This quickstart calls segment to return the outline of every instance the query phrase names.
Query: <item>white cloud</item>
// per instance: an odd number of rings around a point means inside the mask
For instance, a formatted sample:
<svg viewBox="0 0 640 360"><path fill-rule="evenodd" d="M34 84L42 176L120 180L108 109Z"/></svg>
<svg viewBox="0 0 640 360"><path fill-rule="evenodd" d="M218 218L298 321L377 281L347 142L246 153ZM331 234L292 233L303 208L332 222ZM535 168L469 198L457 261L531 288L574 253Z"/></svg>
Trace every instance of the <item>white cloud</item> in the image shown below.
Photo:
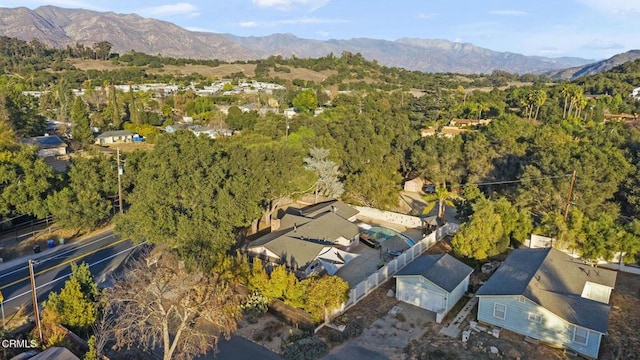
<svg viewBox="0 0 640 360"><path fill-rule="evenodd" d="M299 18L283 19L281 20L260 22L256 21L247 21L239 23L239 26L247 28L254 27L275 27L280 25L319 24L328 24L347 23L351 22L349 20L339 19L332 19L312 17L303 17Z"/></svg>
<svg viewBox="0 0 640 360"><path fill-rule="evenodd" d="M318 31L315 33L321 36L321 37L326 38L330 35L330 33L325 31Z"/></svg>
<svg viewBox="0 0 640 360"><path fill-rule="evenodd" d="M640 1L636 0L577 0L581 3L596 10L619 16L636 16L640 15Z"/></svg>
<svg viewBox="0 0 640 360"><path fill-rule="evenodd" d="M419 13L417 16L418 18L423 19L430 19L438 15L439 14L433 13L426 13L428 14L423 13Z"/></svg>
<svg viewBox="0 0 640 360"><path fill-rule="evenodd" d="M510 16L522 16L527 15L527 13L523 11L517 10L493 10L488 12L488 13L493 15Z"/></svg>
<svg viewBox="0 0 640 360"><path fill-rule="evenodd" d="M302 8L306 9L310 11L314 11L326 5L331 0L252 0L253 4L261 7L266 8L271 7L283 11L288 11L293 10L298 8Z"/></svg>
<svg viewBox="0 0 640 360"><path fill-rule="evenodd" d="M595 39L583 45L582 48L586 49L603 50L612 50L623 49L626 47L618 42L599 39Z"/></svg>
<svg viewBox="0 0 640 360"><path fill-rule="evenodd" d="M537 49L536 53L541 56L557 56L562 55L562 51L559 48L555 47L542 47Z"/></svg>
<svg viewBox="0 0 640 360"><path fill-rule="evenodd" d="M142 15L150 17L163 17L179 15L185 15L191 17L195 17L200 15L196 6L190 3L180 2L181 3L168 4L145 8L141 9L136 12Z"/></svg>
<svg viewBox="0 0 640 360"><path fill-rule="evenodd" d="M241 22L239 25L242 27L248 28L257 27L259 26L259 23L254 21L247 21L245 22Z"/></svg>
<svg viewBox="0 0 640 360"><path fill-rule="evenodd" d="M205 28L195 27L194 27L189 26L184 28L190 31L197 32L218 33L220 32L215 30Z"/></svg>

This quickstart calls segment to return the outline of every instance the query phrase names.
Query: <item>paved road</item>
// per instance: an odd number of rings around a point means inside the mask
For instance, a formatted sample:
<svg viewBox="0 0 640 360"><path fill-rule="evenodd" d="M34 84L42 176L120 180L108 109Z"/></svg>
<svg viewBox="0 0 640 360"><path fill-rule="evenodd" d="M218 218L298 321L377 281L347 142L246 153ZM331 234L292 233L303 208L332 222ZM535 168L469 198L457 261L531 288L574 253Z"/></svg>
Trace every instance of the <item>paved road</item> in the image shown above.
<svg viewBox="0 0 640 360"><path fill-rule="evenodd" d="M279 360L283 359L281 356L260 345L254 343L244 337L233 335L229 340L221 339L218 345L219 352L215 355L211 352L205 356L196 358L199 360Z"/></svg>
<svg viewBox="0 0 640 360"><path fill-rule="evenodd" d="M59 291L63 286L65 281L71 273L71 262L81 263L85 262L89 264L92 273L96 278L97 283L101 283L107 280L107 275L119 265L133 249L132 241L119 239L110 230L79 242L66 245L62 245L39 256L34 255L29 258L37 258L34 268L38 299L39 303L47 299L49 291ZM13 261L9 264L5 264L0 271L0 289L4 298L4 310L7 317L25 304L31 310L31 294L29 278L28 259L26 258L21 261Z"/></svg>

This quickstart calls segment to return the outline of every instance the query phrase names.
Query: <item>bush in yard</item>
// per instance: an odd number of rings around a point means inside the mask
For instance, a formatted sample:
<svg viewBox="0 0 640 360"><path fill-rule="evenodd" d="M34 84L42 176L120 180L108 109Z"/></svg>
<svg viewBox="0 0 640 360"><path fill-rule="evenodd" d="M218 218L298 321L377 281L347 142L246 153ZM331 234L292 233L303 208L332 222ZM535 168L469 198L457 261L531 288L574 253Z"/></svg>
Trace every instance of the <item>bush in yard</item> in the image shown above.
<svg viewBox="0 0 640 360"><path fill-rule="evenodd" d="M316 337L309 337L298 340L291 344L285 347L283 354L284 359L289 360L312 360L319 359L327 355L329 351L328 345L318 338Z"/></svg>
<svg viewBox="0 0 640 360"><path fill-rule="evenodd" d="M363 325L361 321L346 315L344 315L337 318L333 321L333 324L339 326L344 325L345 329L341 332L339 330L328 328L328 339L333 343L341 343L349 339L354 338L362 334L363 330Z"/></svg>
<svg viewBox="0 0 640 360"><path fill-rule="evenodd" d="M268 308L269 299L267 297L256 291L253 291L247 298L245 303L241 305L241 307L244 313L251 316L259 316L267 312Z"/></svg>

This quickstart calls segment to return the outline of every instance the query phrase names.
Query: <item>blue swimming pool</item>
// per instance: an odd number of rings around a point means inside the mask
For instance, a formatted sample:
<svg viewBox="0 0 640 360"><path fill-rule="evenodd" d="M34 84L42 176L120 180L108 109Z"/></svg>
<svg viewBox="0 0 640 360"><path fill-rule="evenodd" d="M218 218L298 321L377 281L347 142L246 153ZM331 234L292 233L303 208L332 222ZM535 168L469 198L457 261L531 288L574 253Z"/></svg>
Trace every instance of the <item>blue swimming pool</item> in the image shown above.
<svg viewBox="0 0 640 360"><path fill-rule="evenodd" d="M371 236L371 238L376 240L381 243L384 241L397 236L405 241L408 246L411 247L415 245L415 242L410 238L405 235L398 232L392 229L380 226L374 226L367 224L359 224L360 229L365 233Z"/></svg>

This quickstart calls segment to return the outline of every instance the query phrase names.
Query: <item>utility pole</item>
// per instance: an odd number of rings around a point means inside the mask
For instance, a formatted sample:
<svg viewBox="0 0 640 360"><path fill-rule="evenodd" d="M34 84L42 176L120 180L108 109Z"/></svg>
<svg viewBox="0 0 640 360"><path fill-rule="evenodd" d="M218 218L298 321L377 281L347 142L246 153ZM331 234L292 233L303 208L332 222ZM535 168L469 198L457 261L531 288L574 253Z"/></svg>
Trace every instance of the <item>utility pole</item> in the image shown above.
<svg viewBox="0 0 640 360"><path fill-rule="evenodd" d="M576 170L574 170L572 174L570 186L565 206L564 213L564 218L565 222L566 222L568 215L570 205L573 194L575 182L576 180Z"/></svg>
<svg viewBox="0 0 640 360"><path fill-rule="evenodd" d="M33 260L29 260L28 262L30 274L30 280L32 296L32 300L36 327L38 329L40 344L44 343L43 342L43 338L39 314L39 309L36 291L36 286L33 265L34 264Z"/></svg>
<svg viewBox="0 0 640 360"><path fill-rule="evenodd" d="M286 127L285 138L285 142L288 143L288 139L289 125L289 120L287 116L286 121Z"/></svg>
<svg viewBox="0 0 640 360"><path fill-rule="evenodd" d="M123 169L121 165L119 148L117 148L117 161L118 181L118 190L119 204L119 208L120 214L123 214L123 209L122 190L122 185L121 176L123 172Z"/></svg>

